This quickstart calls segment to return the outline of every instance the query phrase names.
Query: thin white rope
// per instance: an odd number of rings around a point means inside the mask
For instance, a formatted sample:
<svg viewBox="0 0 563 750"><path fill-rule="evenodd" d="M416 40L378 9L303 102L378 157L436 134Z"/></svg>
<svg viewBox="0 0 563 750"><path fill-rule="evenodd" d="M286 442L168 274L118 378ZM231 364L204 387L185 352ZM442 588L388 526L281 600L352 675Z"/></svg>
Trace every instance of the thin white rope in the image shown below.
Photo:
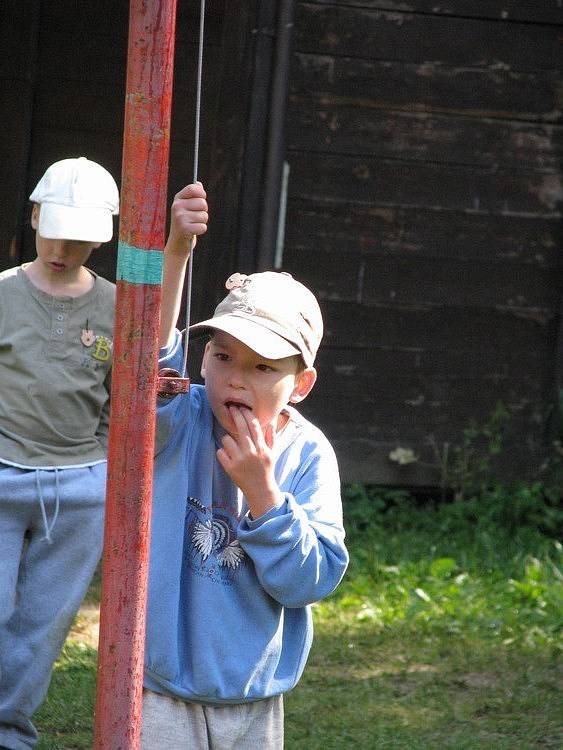
<svg viewBox="0 0 563 750"><path fill-rule="evenodd" d="M196 183L198 179L199 147L200 135L201 104L202 82L204 35L205 13L205 0L201 0L200 9L199 43L198 56L196 94L195 121L193 165L193 182ZM184 349L181 376L186 377L189 342L189 333L191 309L194 243L193 235L190 239L189 255L185 293L186 307L184 341Z"/></svg>

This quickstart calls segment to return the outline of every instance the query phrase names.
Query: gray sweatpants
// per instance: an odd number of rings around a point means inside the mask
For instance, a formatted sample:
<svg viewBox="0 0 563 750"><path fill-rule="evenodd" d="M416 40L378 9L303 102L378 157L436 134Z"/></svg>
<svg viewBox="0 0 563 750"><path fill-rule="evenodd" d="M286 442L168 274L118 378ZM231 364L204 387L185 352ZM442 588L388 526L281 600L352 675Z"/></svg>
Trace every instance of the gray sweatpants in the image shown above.
<svg viewBox="0 0 563 750"><path fill-rule="evenodd" d="M38 735L30 719L46 695L54 662L58 655L96 567L102 549L106 463L88 467L47 470L24 470L0 463L0 745L15 750L26 750L36 744Z"/></svg>
<svg viewBox="0 0 563 750"><path fill-rule="evenodd" d="M186 702L145 690L143 700L143 713L141 739L141 750L226 750L282 750L284 745L283 695L254 702L241 704L212 706Z"/></svg>

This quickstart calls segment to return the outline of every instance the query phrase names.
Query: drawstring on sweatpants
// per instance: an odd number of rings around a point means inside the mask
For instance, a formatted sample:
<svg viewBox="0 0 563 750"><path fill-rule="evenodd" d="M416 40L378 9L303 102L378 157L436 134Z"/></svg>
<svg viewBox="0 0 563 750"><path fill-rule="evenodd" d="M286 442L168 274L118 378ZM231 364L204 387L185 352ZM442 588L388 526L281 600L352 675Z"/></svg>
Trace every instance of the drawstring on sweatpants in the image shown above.
<svg viewBox="0 0 563 750"><path fill-rule="evenodd" d="M36 484L39 502L45 530L45 536L42 538L52 545L52 539L51 534L58 518L60 502L59 483L59 469L55 467L55 510L51 524L49 523L45 506L40 477L40 473L41 469L35 469Z"/></svg>

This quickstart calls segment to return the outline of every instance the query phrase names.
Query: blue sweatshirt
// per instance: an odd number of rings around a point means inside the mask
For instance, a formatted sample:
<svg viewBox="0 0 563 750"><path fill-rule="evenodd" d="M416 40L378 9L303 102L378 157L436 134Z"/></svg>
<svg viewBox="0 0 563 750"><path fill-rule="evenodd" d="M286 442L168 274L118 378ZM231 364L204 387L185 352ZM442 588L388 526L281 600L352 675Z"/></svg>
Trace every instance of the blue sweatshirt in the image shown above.
<svg viewBox="0 0 563 750"><path fill-rule="evenodd" d="M255 520L250 517L244 496L221 467L216 457L222 430L214 418L203 386L193 385L189 393L158 404L157 454L155 464L147 626L145 686L149 689L189 701L215 704L248 702L290 691L302 674L312 642L313 630L310 605L331 593L339 583L349 562L344 540L339 475L334 451L322 432L288 406L289 421L275 442L275 476L284 498L281 504ZM178 369L181 363L179 336L170 350L165 350L160 365Z"/></svg>

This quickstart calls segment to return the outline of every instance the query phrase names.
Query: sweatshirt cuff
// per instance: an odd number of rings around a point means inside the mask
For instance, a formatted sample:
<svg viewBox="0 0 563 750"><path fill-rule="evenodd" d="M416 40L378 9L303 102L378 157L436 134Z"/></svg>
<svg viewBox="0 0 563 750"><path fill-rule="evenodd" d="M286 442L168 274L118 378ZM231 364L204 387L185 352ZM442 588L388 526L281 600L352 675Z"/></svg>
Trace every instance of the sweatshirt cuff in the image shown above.
<svg viewBox="0 0 563 750"><path fill-rule="evenodd" d="M178 329L176 328L173 341L170 345L160 348L159 353L159 368L170 367L174 369L178 369L178 364L182 365L181 362L183 347L183 339Z"/></svg>
<svg viewBox="0 0 563 750"><path fill-rule="evenodd" d="M265 523L272 519L287 514L287 496L284 494L278 505L275 506L254 520L248 511L242 520L242 524L249 530L253 530L258 528Z"/></svg>

